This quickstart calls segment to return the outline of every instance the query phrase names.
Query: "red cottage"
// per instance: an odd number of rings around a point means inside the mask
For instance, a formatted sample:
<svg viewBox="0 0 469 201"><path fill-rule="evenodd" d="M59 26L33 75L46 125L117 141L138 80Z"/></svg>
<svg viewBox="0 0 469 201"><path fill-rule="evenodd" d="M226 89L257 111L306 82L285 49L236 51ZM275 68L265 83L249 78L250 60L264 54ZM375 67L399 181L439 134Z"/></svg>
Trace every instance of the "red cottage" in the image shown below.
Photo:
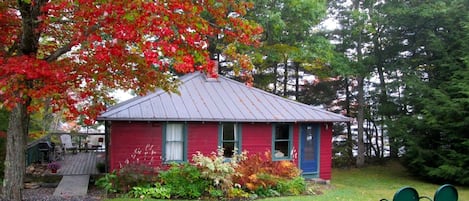
<svg viewBox="0 0 469 201"><path fill-rule="evenodd" d="M110 108L97 119L105 122L108 142L108 162L110 170L116 169L129 162L138 160L157 165L172 161L179 162L188 161L198 151L207 154L216 151L219 146L225 148L225 157L230 157L235 146L238 150L246 150L251 153L271 151L273 160L293 160L303 172L303 176L310 178L319 178L330 181L331 175L331 158L332 122L349 121L344 116L315 108L311 106L280 97L222 76L215 78L209 78L203 73L197 72L181 77L180 94L172 94L160 90L142 97L134 98Z"/></svg>

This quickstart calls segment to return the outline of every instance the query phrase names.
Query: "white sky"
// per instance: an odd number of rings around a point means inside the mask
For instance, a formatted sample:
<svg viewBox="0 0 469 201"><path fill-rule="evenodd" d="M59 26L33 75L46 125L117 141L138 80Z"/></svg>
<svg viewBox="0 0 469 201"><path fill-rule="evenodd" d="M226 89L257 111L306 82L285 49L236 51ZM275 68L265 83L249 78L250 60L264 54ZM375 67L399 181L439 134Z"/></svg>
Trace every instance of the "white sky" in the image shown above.
<svg viewBox="0 0 469 201"><path fill-rule="evenodd" d="M112 96L116 98L117 103L119 103L125 101L134 97L130 92L131 91L117 90L113 93L111 93Z"/></svg>

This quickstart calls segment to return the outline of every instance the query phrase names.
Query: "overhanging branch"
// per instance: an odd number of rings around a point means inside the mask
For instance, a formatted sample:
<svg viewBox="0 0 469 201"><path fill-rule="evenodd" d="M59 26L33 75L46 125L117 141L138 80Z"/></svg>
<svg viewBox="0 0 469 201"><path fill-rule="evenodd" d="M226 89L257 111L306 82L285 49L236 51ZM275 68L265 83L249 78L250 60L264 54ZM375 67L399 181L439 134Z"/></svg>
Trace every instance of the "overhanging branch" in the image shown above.
<svg viewBox="0 0 469 201"><path fill-rule="evenodd" d="M52 62L56 60L61 56L66 53L70 51L73 46L71 41L70 43L67 44L59 48L53 53L46 57L45 60L48 62ZM89 36L90 34L98 29L99 25L93 25L95 26L91 26L87 31L86 30L84 36L85 38Z"/></svg>
<svg viewBox="0 0 469 201"><path fill-rule="evenodd" d="M56 60L62 55L70 51L72 47L72 45L73 44L69 43L65 45L56 50L55 52L45 58L46 61L48 62L52 62Z"/></svg>

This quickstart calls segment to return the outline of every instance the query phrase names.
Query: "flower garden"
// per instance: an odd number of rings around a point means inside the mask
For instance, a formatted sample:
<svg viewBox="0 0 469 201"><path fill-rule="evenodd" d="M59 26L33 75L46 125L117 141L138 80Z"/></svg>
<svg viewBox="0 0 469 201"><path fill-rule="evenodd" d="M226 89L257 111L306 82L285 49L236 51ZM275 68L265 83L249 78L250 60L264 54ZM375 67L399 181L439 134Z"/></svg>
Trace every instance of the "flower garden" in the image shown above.
<svg viewBox="0 0 469 201"><path fill-rule="evenodd" d="M178 199L249 200L258 198L291 195L299 195L308 192L306 182L295 164L290 161L272 161L271 153L267 152L263 154L248 154L244 152L240 154L234 154L232 158L228 159L223 157L223 150L219 149L218 151L206 156L200 153L194 154L190 163L174 163L155 168L147 164L132 162L113 172L105 175L96 181L96 185L104 189L109 193L117 197L147 198L164 199Z"/></svg>

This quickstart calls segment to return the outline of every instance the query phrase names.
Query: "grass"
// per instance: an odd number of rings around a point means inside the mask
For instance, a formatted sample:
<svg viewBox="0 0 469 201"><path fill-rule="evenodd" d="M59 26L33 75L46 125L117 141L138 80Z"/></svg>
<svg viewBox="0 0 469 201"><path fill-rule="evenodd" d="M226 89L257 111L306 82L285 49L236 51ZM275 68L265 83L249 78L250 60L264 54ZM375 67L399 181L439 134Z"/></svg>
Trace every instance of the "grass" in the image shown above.
<svg viewBox="0 0 469 201"><path fill-rule="evenodd" d="M395 192L400 188L406 186L414 187L419 193L419 195L423 195L433 197L436 190L440 185L428 183L414 178L407 173L404 168L397 163L393 162L383 166L371 166L360 169L334 169L332 175L331 186L329 187L318 185L313 187L320 189L322 195L306 196L283 197L263 199L261 201L288 201L292 200L307 201L313 200L316 201L377 201L383 198L391 200ZM469 187L456 186L459 196L459 201L469 201ZM132 199L127 198L123 199L110 199L106 201L123 201L132 200L136 201L142 199Z"/></svg>

